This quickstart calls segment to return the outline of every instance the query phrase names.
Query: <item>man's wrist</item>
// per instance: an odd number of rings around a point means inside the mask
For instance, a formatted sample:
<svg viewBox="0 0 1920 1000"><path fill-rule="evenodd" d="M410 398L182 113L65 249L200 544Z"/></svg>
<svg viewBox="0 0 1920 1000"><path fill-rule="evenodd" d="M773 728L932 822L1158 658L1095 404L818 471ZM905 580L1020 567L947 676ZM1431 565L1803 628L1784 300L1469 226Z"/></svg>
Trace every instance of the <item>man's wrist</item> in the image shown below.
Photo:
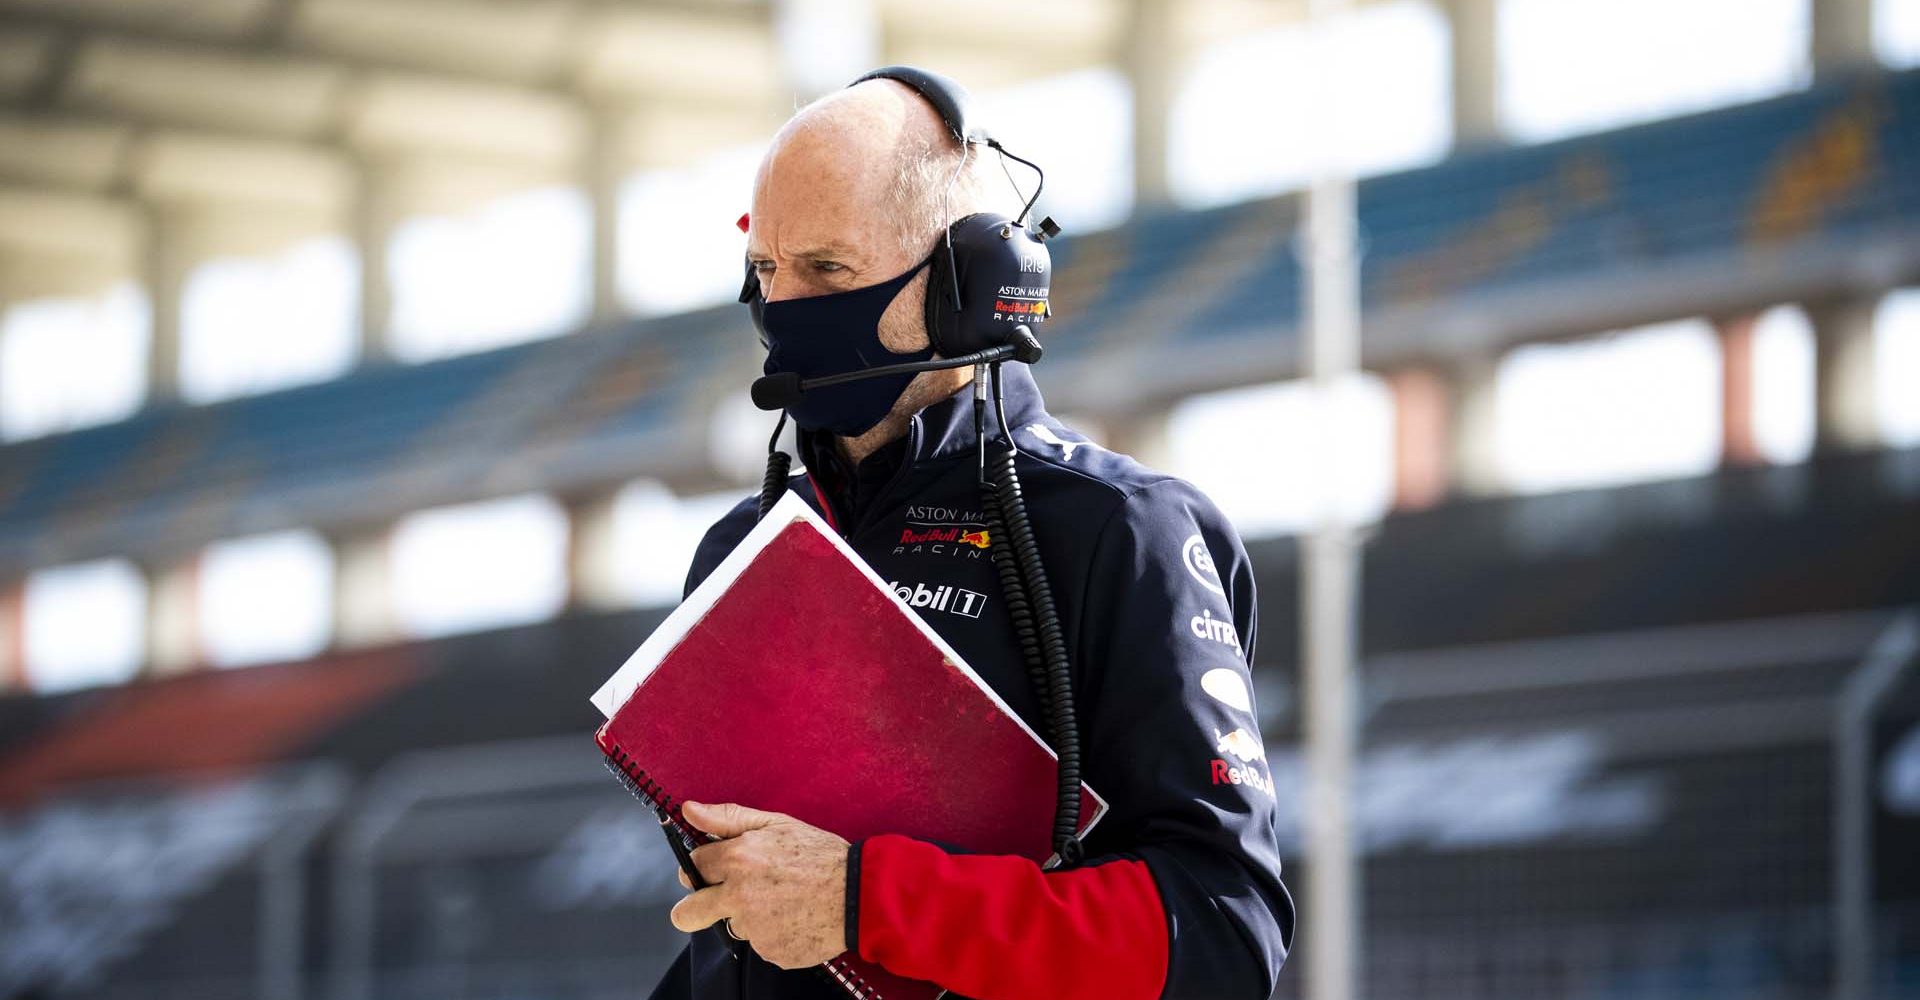
<svg viewBox="0 0 1920 1000"><path fill-rule="evenodd" d="M859 943L858 938L861 859L863 840L849 843L846 865L844 912L845 927L844 932L847 952L859 958Z"/></svg>

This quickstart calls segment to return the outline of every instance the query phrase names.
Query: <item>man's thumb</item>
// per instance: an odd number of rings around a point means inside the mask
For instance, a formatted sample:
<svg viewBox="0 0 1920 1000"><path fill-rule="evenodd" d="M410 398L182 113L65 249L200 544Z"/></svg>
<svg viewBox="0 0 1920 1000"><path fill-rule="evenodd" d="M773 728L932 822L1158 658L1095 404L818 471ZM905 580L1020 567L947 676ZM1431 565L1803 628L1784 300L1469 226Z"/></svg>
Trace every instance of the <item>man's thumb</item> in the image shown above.
<svg viewBox="0 0 1920 1000"><path fill-rule="evenodd" d="M700 830L724 838L739 836L747 831L764 827L782 818L781 814L758 810L732 803L708 804L687 801L682 803L682 811L687 820Z"/></svg>

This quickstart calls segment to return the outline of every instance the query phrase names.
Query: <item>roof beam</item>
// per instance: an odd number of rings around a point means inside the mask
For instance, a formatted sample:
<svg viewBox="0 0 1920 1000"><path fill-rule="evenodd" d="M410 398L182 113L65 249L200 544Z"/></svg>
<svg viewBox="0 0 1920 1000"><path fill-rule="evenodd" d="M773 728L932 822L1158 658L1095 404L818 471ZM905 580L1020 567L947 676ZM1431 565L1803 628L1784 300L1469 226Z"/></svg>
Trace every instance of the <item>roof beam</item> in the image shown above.
<svg viewBox="0 0 1920 1000"><path fill-rule="evenodd" d="M592 118L644 112L651 103L644 92L625 98L592 97L553 85L524 86L468 77L363 68L344 70L328 60L308 60L303 64L263 64L262 54L241 45L150 41L116 34L89 34L68 40L64 57L53 61L27 96L0 97L0 112L57 122L84 115L95 121L245 138L316 141L343 146L402 143L480 153L514 154L515 136L541 135L548 145L572 143L580 123ZM149 63L164 66L174 61L190 65L195 59L228 64L234 77L244 76L255 63L263 74L280 74L274 85L285 95L230 93L237 88L213 87L212 104L175 109L125 81L129 74L136 78ZM392 103L417 99L440 106L448 99L461 103L496 103L517 115L548 116L544 124L492 132L484 150L434 137L436 129L394 128ZM703 99L697 95L675 97L675 111L729 116L773 114L772 102L717 93ZM90 55L108 61L102 72L123 77L105 84L107 96L75 95ZM528 154L549 161L566 158L563 153L527 149ZM430 116L444 133L449 126L447 115Z"/></svg>
<svg viewBox="0 0 1920 1000"><path fill-rule="evenodd" d="M57 5L36 8L31 14L0 11L0 31L55 32L72 49L100 39L136 44L163 45L203 55L221 54L256 60L264 56L297 57L358 74L386 72L442 78L449 81L509 85L572 100L587 98L574 76L582 47L591 42L604 18L639 15L673 15L726 24L771 28L771 0L743 0L733 3L715 3L710 0L578 0L568 8L566 36L547 70L531 73L480 64L454 65L442 59L375 58L309 39L300 30L302 4L292 0L280 0L254 30L227 38L158 20L134 26L110 24L98 16L72 11ZM56 97L64 74L48 74ZM387 0L401 6L407 0Z"/></svg>
<svg viewBox="0 0 1920 1000"><path fill-rule="evenodd" d="M19 98L19 103L26 108L46 108L54 105L72 74L80 44L79 37L70 32L49 32L47 45L39 77Z"/></svg>

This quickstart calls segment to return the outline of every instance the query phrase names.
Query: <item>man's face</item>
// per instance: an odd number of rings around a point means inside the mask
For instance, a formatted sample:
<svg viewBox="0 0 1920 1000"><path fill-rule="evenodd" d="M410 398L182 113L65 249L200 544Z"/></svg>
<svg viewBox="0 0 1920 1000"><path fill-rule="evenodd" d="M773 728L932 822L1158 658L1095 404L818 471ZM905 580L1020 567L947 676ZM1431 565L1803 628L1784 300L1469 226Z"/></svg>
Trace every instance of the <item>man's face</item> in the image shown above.
<svg viewBox="0 0 1920 1000"><path fill-rule="evenodd" d="M893 180L887 156L859 155L860 138L844 135L844 129L822 128L783 135L774 145L756 177L748 234L748 255L767 302L829 294L865 287L894 278L925 258L926 250L911 252L901 245L899 222L891 214L888 194ZM923 273L902 290L880 320L880 340L890 351L905 352L924 349L928 342L922 313L927 274Z"/></svg>

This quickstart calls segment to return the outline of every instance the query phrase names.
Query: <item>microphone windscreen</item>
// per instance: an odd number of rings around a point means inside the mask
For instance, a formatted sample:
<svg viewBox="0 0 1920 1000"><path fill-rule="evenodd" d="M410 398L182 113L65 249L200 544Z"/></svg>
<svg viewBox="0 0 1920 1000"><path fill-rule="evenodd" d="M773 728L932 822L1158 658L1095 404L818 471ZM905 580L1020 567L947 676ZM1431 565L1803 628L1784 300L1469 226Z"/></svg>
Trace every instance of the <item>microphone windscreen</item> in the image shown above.
<svg viewBox="0 0 1920 1000"><path fill-rule="evenodd" d="M1013 356L1015 360L1030 365L1039 362L1044 352L1043 348L1028 326L1022 324L1014 327L1009 337L1009 342L1013 348Z"/></svg>
<svg viewBox="0 0 1920 1000"><path fill-rule="evenodd" d="M801 378L796 372L783 372L757 378L751 385L750 394L755 407L769 411L783 409L799 401L802 395Z"/></svg>

